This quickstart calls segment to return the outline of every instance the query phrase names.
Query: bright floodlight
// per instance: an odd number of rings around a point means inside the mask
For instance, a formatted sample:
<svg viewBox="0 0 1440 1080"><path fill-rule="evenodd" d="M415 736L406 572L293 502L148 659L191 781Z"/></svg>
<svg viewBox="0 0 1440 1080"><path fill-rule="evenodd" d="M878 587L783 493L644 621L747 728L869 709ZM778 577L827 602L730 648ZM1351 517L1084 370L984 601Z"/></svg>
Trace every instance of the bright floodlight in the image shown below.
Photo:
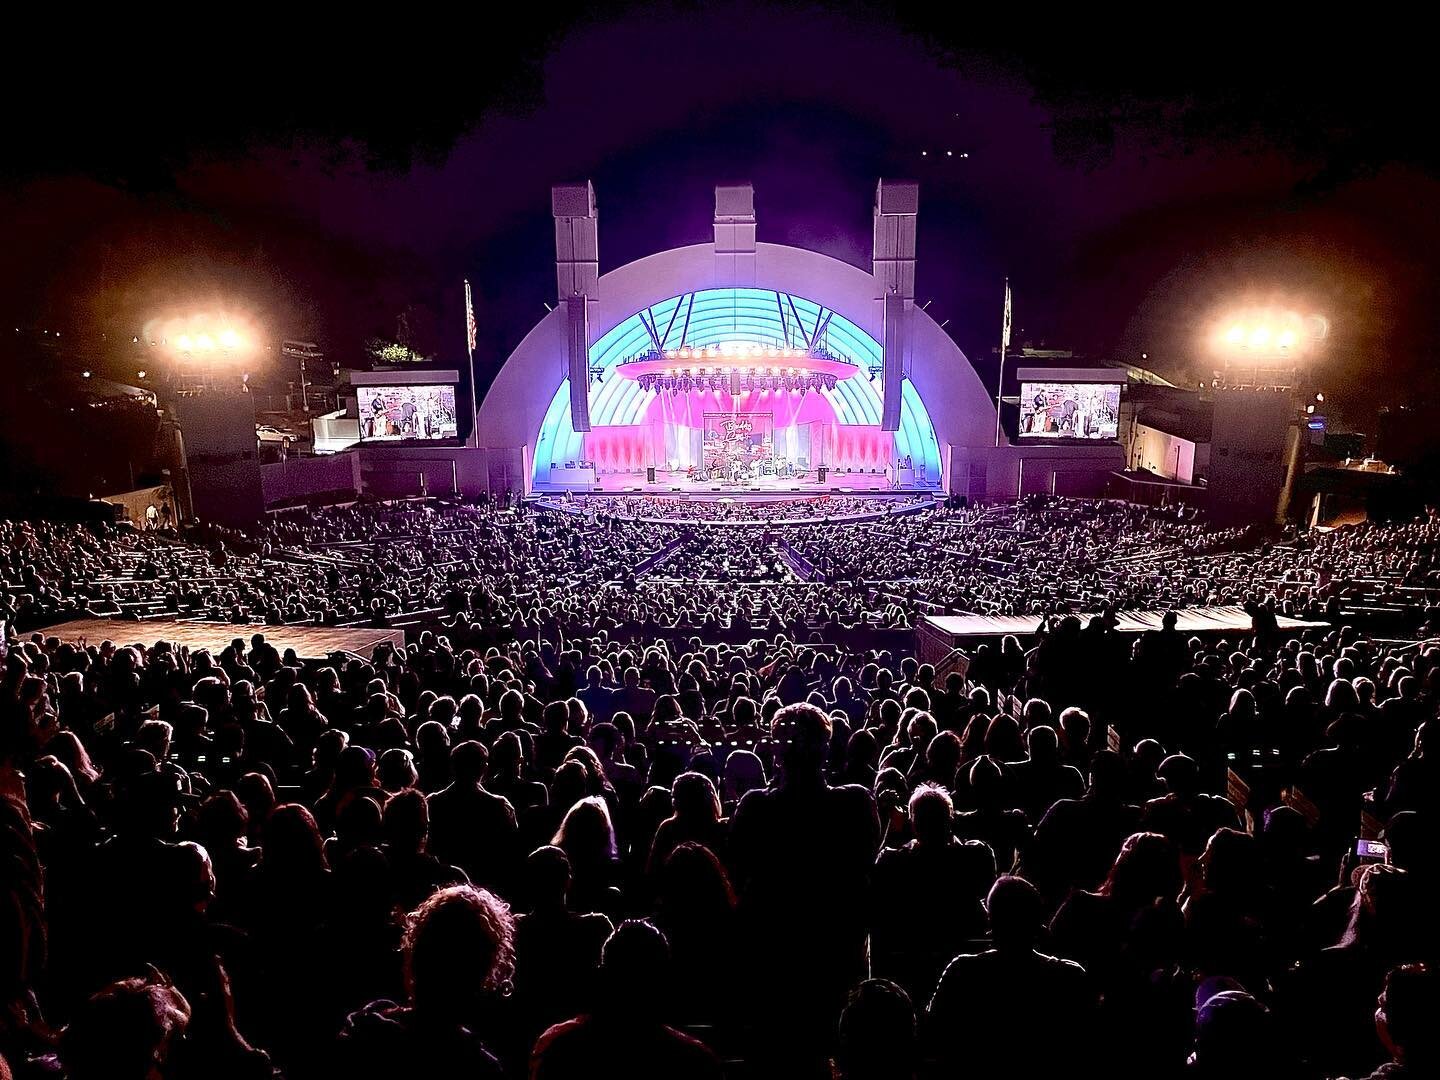
<svg viewBox="0 0 1440 1080"><path fill-rule="evenodd" d="M192 339L187 335L181 335L177 340L177 347L183 352L187 352L191 350L192 346Z"/></svg>
<svg viewBox="0 0 1440 1080"><path fill-rule="evenodd" d="M209 351L214 348L214 342L210 335L202 333L196 338L196 348L200 351Z"/></svg>
<svg viewBox="0 0 1440 1080"><path fill-rule="evenodd" d="M1265 358L1293 363L1316 350L1324 340L1329 326L1322 316L1305 315L1295 309L1279 306L1265 306L1234 310L1221 316L1214 330L1213 344L1217 351L1233 360L1258 361Z"/></svg>
<svg viewBox="0 0 1440 1080"><path fill-rule="evenodd" d="M220 344L223 348L230 349L237 348L240 344L240 339L238 334L234 330L226 329L220 332L219 339Z"/></svg>

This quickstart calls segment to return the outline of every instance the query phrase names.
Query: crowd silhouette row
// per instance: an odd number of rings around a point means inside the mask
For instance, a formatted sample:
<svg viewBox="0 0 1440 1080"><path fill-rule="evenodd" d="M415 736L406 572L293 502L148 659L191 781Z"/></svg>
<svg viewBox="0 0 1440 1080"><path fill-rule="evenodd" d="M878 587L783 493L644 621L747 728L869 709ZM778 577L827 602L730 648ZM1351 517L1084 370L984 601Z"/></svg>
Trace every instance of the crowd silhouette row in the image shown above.
<svg viewBox="0 0 1440 1080"><path fill-rule="evenodd" d="M639 641L712 622L711 629L806 634L817 626L908 627L926 612L1016 615L1262 603L1278 614L1332 618L1355 608L1393 613L1410 630L1432 625L1440 593L1440 525L1431 519L1275 537L1250 529L1215 527L1191 512L1036 497L1014 507L961 509L939 504L873 521L775 525L762 519L745 526L581 516L559 511L410 502L290 511L245 534L209 527L187 533L96 530L76 524L0 521L0 619L22 630L81 615L200 618L244 622L390 626L440 625L466 643L483 644L544 631L603 629ZM702 583L697 589L671 588L675 580Z"/></svg>

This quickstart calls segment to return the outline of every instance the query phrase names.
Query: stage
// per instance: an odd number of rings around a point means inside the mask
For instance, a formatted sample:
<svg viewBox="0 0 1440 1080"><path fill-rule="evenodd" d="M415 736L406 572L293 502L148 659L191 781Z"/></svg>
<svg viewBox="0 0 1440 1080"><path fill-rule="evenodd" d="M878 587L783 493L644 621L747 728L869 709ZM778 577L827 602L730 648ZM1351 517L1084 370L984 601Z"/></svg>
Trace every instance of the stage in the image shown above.
<svg viewBox="0 0 1440 1080"><path fill-rule="evenodd" d="M160 640L186 646L193 652L203 648L216 655L238 637L245 640L247 650L252 635L259 633L279 651L293 647L300 659L322 659L335 652L350 652L368 660L376 646L386 642L404 650L403 630L289 625L241 624L189 620L157 619L140 621L100 618L69 621L37 631L44 637L56 637L62 642L96 644L108 640L122 647L137 644L149 647Z"/></svg>
<svg viewBox="0 0 1440 1080"><path fill-rule="evenodd" d="M661 495L672 494L722 494L733 497L761 499L805 495L838 494L908 495L936 493L938 485L913 481L905 486L897 486L884 471L829 471L825 481L821 482L813 470L801 477L767 476L737 481L726 479L695 480L687 471L656 469L654 482L650 483L646 472L620 472L606 473L581 483L568 479L578 472L564 471L565 481L536 482L532 489L537 494L572 492L582 494L587 492Z"/></svg>

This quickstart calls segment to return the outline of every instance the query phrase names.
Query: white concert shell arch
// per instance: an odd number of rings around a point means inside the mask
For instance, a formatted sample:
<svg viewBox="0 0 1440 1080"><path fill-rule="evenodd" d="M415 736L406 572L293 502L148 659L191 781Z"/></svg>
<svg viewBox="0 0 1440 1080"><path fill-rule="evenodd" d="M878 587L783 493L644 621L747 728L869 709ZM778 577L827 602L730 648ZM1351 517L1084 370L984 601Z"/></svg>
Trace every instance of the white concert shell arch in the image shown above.
<svg viewBox="0 0 1440 1080"><path fill-rule="evenodd" d="M739 283L718 271L713 244L701 244L661 251L601 275L598 303L592 310L592 338L596 341L635 314L686 293L740 287L781 292L808 299L844 317L877 341L882 340L880 292L871 273L823 254L791 246L757 243L754 279ZM991 446L995 425L995 406L965 354L918 305L910 312L909 379L933 425L942 469L948 470L951 447L977 448ZM486 394L477 419L475 445L495 449L527 447L529 460L534 460L542 423L565 377L564 312L558 308L545 316L511 353ZM942 485L949 490L949 476L941 476Z"/></svg>

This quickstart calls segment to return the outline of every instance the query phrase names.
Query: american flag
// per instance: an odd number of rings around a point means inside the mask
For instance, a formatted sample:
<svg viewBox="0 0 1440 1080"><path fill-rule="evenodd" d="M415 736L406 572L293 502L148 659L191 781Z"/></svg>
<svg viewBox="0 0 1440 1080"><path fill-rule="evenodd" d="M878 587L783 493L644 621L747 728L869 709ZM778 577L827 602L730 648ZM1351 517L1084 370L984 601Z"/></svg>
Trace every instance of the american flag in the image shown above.
<svg viewBox="0 0 1440 1080"><path fill-rule="evenodd" d="M1011 339L1012 318L1011 301L1011 292L1010 287L1006 278L1004 296L1004 306L1002 326L1002 347L1008 347Z"/></svg>
<svg viewBox="0 0 1440 1080"><path fill-rule="evenodd" d="M467 327L467 348L469 353L473 355L477 338L477 325L473 306L471 288L467 278L464 283L466 317Z"/></svg>

